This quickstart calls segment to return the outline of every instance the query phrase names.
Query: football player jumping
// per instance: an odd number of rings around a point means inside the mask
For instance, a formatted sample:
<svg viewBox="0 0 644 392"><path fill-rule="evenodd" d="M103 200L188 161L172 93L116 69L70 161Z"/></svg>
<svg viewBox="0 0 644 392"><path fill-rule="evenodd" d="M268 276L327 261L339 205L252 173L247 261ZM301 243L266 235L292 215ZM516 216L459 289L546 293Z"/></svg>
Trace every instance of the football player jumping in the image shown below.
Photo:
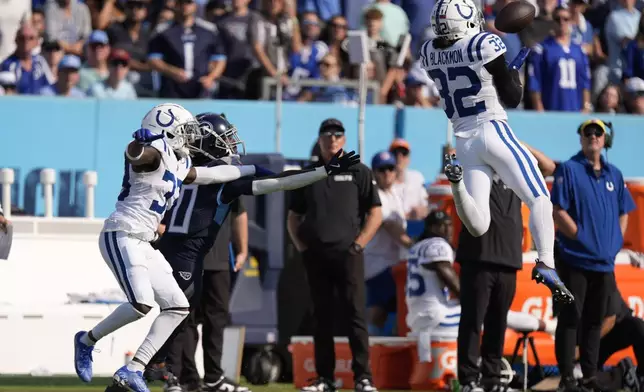
<svg viewBox="0 0 644 392"><path fill-rule="evenodd" d="M488 230L491 218L489 204L492 177L495 172L531 210L529 225L539 255L531 275L537 282L545 284L552 292L555 300L569 302L575 300L554 270L554 234L553 209L549 193L534 157L517 139L507 122L507 115L502 103L514 109L520 103L523 89L518 71L530 51L524 47L509 66L505 61L506 48L501 38L494 34L482 31L483 15L472 0L439 0L434 6L431 17L435 38L425 42L420 49L421 65L436 84L441 97L441 104L453 127L456 138L456 150L461 162L453 155L447 158L445 173L450 182L458 215L472 236L481 236Z"/></svg>

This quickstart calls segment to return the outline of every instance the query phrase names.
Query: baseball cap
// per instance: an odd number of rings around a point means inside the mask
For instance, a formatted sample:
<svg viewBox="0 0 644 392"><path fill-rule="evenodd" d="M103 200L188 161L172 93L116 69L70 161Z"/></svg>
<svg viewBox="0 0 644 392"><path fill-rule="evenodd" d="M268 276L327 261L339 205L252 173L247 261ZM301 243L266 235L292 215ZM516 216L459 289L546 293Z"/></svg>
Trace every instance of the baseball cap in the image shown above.
<svg viewBox="0 0 644 392"><path fill-rule="evenodd" d="M106 32L101 30L93 30L88 39L88 43L91 44L101 44L105 45L109 44L109 40L108 36Z"/></svg>
<svg viewBox="0 0 644 392"><path fill-rule="evenodd" d="M17 79L15 73L7 71L3 72L0 72L0 86L5 87L15 87L17 82Z"/></svg>
<svg viewBox="0 0 644 392"><path fill-rule="evenodd" d="M320 134L327 131L334 130L344 133L345 133L345 129L341 121L337 119L333 118L328 118L322 122L320 126L319 131Z"/></svg>
<svg viewBox="0 0 644 392"><path fill-rule="evenodd" d="M425 85L426 84L422 81L418 79L413 76L408 76L405 80L405 85L411 87L417 87Z"/></svg>
<svg viewBox="0 0 644 392"><path fill-rule="evenodd" d="M411 150L409 143L404 139L401 138L397 138L390 144L389 151L393 151L396 149L405 149L409 151Z"/></svg>
<svg viewBox="0 0 644 392"><path fill-rule="evenodd" d="M127 51L126 51L122 49L112 49L109 57L109 61L119 61L127 63L131 62L130 61L130 56Z"/></svg>
<svg viewBox="0 0 644 392"><path fill-rule="evenodd" d="M382 151L377 153L373 156L371 166L373 171L383 167L392 166L396 166L396 160L394 156L390 152L386 151Z"/></svg>
<svg viewBox="0 0 644 392"><path fill-rule="evenodd" d="M59 64L59 69L71 69L78 70L81 66L81 61L79 57L74 55L65 55L61 60Z"/></svg>
<svg viewBox="0 0 644 392"><path fill-rule="evenodd" d="M635 94L643 93L644 91L644 81L643 79L634 77L636 78L629 78L625 85L626 91L630 93Z"/></svg>
<svg viewBox="0 0 644 392"><path fill-rule="evenodd" d="M431 211L425 219L425 225L428 226L435 224L439 224L451 221L451 218L449 214L448 215L445 211L438 209L436 209Z"/></svg>

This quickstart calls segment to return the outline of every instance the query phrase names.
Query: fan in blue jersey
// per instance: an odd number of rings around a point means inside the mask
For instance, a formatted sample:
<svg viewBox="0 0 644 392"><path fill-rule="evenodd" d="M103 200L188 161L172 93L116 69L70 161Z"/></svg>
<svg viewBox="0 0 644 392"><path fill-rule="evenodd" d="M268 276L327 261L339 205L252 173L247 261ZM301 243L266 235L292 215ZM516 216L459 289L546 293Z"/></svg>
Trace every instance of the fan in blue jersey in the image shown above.
<svg viewBox="0 0 644 392"><path fill-rule="evenodd" d="M644 80L644 17L640 19L640 20L637 36L627 44L623 51L623 69L622 78L625 80L636 77Z"/></svg>
<svg viewBox="0 0 644 392"><path fill-rule="evenodd" d="M204 258L213 246L220 228L230 211L231 203L243 195L259 195L284 190L290 190L302 187L346 170L359 162L359 155L352 152L343 155L338 154L325 166L311 170L301 170L287 171L278 175L266 170L258 170L255 177L247 177L242 181L232 181L226 184L198 185L183 186L177 202L164 219L166 226L165 232L158 242L157 247L172 266L176 280L193 306L199 302L202 279ZM213 166L230 165L239 162L239 153L244 153L244 144L238 136L236 127L229 122L223 114L204 113L197 116L202 135L191 147L194 164L200 166ZM185 327L183 322L153 360L154 365L145 370L148 380L162 379L166 380L166 391L181 391L176 378L172 374L172 362L176 360L170 353L174 353L172 346L177 336ZM205 380L204 391L244 392L249 390L222 376L217 380Z"/></svg>
<svg viewBox="0 0 644 392"><path fill-rule="evenodd" d="M447 157L445 173L450 182L457 212L464 225L473 236L481 236L488 231L491 220L489 201L492 179L495 173L516 193L531 211L529 224L537 249L538 259L532 272L533 279L546 285L551 291L555 300L572 301L573 297L558 276L554 268L554 224L552 216L552 203L542 175L537 169L536 160L528 150L519 143L508 123L504 106L515 108L520 103L523 89L518 72L530 50L522 48L515 59L508 65L505 60L506 47L499 36L482 30L483 16L472 0L440 0L435 5L432 14L432 26L436 37L424 43L420 50L421 65L436 84L441 98L440 103L453 126L460 163L454 155Z"/></svg>
<svg viewBox="0 0 644 392"><path fill-rule="evenodd" d="M587 112L591 110L590 97L590 72L588 56L584 53L582 47L571 40L571 17L569 9L558 7L553 14L553 18L556 23L555 34L534 47L528 62L529 81L528 85L533 105L536 110Z"/></svg>

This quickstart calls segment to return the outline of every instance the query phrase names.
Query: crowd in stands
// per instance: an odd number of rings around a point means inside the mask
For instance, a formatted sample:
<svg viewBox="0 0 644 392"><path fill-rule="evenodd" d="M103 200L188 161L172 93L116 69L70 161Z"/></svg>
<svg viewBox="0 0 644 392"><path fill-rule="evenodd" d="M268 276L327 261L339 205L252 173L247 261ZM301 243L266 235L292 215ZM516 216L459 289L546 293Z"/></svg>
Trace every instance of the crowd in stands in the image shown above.
<svg viewBox="0 0 644 392"><path fill-rule="evenodd" d="M440 101L440 86L434 84L420 67L418 53L423 42L432 36L430 17L434 0L43 0L11 0L0 4L0 94L41 95L127 99L139 97L241 99L274 98L275 82L265 95L264 77L284 83L283 100L333 102L351 105L358 101L357 87L358 67L349 62L347 32L353 29L365 29L369 38L370 58L366 73L371 85L367 99L371 103L432 107ZM523 108L537 110L617 113L644 113L644 20L640 19L641 0L554 0L532 0L538 14L533 24L519 34L505 34L494 29L494 16L509 0L478 0L486 21L486 30L498 34L507 49L506 57L509 62L524 45L533 49L525 69L525 91ZM405 53L401 42L406 33L412 37L410 50ZM296 82L303 79L316 79L320 85L303 87Z"/></svg>

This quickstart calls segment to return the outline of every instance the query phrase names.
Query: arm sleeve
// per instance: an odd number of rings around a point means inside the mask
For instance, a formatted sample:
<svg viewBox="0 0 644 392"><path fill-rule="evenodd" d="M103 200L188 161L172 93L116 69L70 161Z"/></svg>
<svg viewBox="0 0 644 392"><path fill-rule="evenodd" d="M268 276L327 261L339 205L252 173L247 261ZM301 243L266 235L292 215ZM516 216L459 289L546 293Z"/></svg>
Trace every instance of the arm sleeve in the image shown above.
<svg viewBox="0 0 644 392"><path fill-rule="evenodd" d="M364 169L354 174L361 176L358 180L359 192L359 199L360 211L366 213L373 207L380 206L382 205L377 189L375 180L373 177L373 173L368 168L364 167Z"/></svg>
<svg viewBox="0 0 644 392"><path fill-rule="evenodd" d="M468 56L471 55L478 58L486 65L506 53L506 47L501 38L495 34L491 33L481 33L480 35L473 38L468 45Z"/></svg>
<svg viewBox="0 0 644 392"><path fill-rule="evenodd" d="M163 60L164 46L164 39L162 33L156 33L150 40L148 46L148 59L158 59Z"/></svg>
<svg viewBox="0 0 644 392"><path fill-rule="evenodd" d="M541 71L541 63L543 59L543 47L540 45L536 45L529 56L528 61L528 90L532 92L541 92L541 82L542 78Z"/></svg>
<svg viewBox="0 0 644 392"><path fill-rule="evenodd" d="M231 165L219 165L221 166L209 167L194 167L196 173L196 177L193 183L198 185L202 185L218 183L224 183L233 181L245 176L255 175L255 167L252 165L237 166Z"/></svg>
<svg viewBox="0 0 644 392"><path fill-rule="evenodd" d="M581 64L579 68L578 68L580 84L583 90L590 90L591 86L591 81L590 68L589 59L587 55L580 48L579 52L581 57Z"/></svg>
<svg viewBox="0 0 644 392"><path fill-rule="evenodd" d="M453 262L454 258L454 253L452 247L445 241L431 241L423 246L419 252L419 264L423 265L444 261Z"/></svg>
<svg viewBox="0 0 644 392"><path fill-rule="evenodd" d="M622 173L620 171L619 176L619 183L616 185L619 187L618 191L619 201L618 199L619 207L619 215L621 216L628 213L632 211L636 208L634 201L624 181Z"/></svg>
<svg viewBox="0 0 644 392"><path fill-rule="evenodd" d="M571 182L570 174L565 164L560 164L557 168L554 174L554 180L551 192L551 200L553 205L557 205L564 210L568 210L570 207L572 196L570 189L570 180Z"/></svg>
<svg viewBox="0 0 644 392"><path fill-rule="evenodd" d="M211 46L210 61L222 61L226 60L226 55L225 48L222 37L220 32L216 29L213 33L212 42Z"/></svg>
<svg viewBox="0 0 644 392"><path fill-rule="evenodd" d="M520 104L523 92L523 87L520 80L519 72L513 69L509 69L506 64L504 55L500 55L490 62L485 65L486 70L492 75L499 97L504 104L511 108L515 108Z"/></svg>
<svg viewBox="0 0 644 392"><path fill-rule="evenodd" d="M624 59L623 64L623 79L628 79L633 77L636 51L636 46L634 45L635 41L631 41L624 50L623 55Z"/></svg>

